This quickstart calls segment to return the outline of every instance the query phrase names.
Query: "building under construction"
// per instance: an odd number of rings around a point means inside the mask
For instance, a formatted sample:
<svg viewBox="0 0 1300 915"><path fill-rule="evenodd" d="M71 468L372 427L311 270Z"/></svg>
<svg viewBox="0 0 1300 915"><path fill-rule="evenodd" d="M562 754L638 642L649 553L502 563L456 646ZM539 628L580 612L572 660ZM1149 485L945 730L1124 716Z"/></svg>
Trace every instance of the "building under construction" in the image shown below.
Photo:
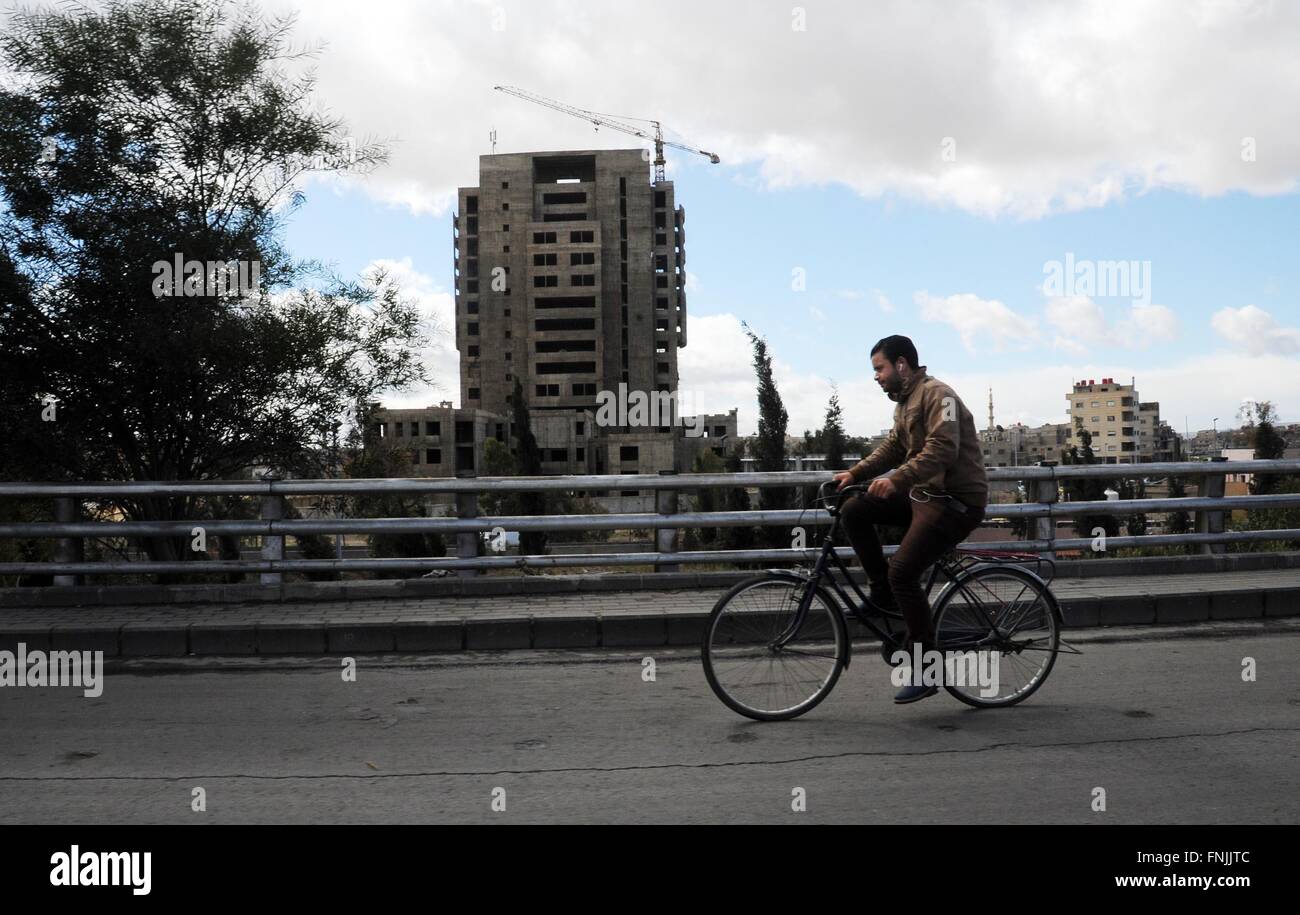
<svg viewBox="0 0 1300 915"><path fill-rule="evenodd" d="M460 406L384 411L375 418L384 430L410 448L416 475L447 476L466 471L481 472L483 442L491 436L516 446L511 421L516 380L528 406L546 474L651 473L667 470L689 471L696 450L722 451L724 441L736 442L737 412L684 418L675 399L670 413L655 411L653 425L619 410L621 423L604 421L600 392L638 392L658 396L678 393L678 350L687 344L685 276L685 211L677 204L672 181L652 180L644 149L517 153L480 156L478 186L460 188L453 221L455 280L455 340L460 362Z"/></svg>
<svg viewBox="0 0 1300 915"><path fill-rule="evenodd" d="M480 156L479 186L459 188L454 227L456 342L459 353L462 407L510 416L516 379L534 417L555 417L540 425L548 431L547 456L558 463L560 449L570 449L565 462L572 472L651 472L675 467L674 444L682 434L672 421L653 427L595 426L599 391L613 391L676 392L678 385L677 349L686 345L685 218L670 181L650 183L643 149L517 153Z"/></svg>

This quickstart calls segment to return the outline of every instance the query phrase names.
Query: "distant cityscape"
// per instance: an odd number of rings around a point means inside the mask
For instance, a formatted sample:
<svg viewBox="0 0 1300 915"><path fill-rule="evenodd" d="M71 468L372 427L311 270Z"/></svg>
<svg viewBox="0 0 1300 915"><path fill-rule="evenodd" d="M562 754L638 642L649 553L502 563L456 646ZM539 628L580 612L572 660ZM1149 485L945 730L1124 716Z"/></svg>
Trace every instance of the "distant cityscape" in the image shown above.
<svg viewBox="0 0 1300 915"><path fill-rule="evenodd" d="M701 451L721 456L739 449L744 470L755 469L747 437L738 436L738 407L719 414L679 416L677 350L687 345L687 304L685 286L685 210L675 199L673 181L648 182L642 149L518 153L480 156L478 186L460 188L452 222L460 407L447 400L424 408L386 409L376 403L370 417L376 434L410 452L412 476L444 477L483 472L485 442L493 438L514 450L518 441L512 418L514 390L522 391L547 475L689 472ZM1135 377L1126 384L1109 377L1076 380L1064 391L1066 422L1032 426L997 423L993 390L988 390L987 423L979 433L985 466L995 469L1058 460L1073 447L1081 450L1086 429L1097 463L1137 463L1253 457L1244 430L1215 428L1182 436L1160 413L1160 401L1141 399ZM597 397L621 387L664 399L669 412L653 414L656 423L603 423ZM787 435L787 470L826 470L826 454L808 453L803 437ZM652 508L650 493L595 493L626 511ZM1276 428L1287 443L1286 458L1300 457L1300 422ZM846 467L880 444L888 429L866 439L868 447L842 456Z"/></svg>

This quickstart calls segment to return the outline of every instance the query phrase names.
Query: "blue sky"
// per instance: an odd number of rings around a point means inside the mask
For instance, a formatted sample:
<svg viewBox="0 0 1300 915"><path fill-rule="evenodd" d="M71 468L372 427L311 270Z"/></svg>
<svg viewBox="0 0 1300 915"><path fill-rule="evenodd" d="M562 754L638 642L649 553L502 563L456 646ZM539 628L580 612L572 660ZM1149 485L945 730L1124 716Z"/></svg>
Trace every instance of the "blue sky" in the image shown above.
<svg viewBox="0 0 1300 915"><path fill-rule="evenodd" d="M808 3L802 20L785 3L665 0L660 16L675 23L671 43L626 38L643 33L643 7L627 0L502 2L376 0L362 18L351 4L322 0L300 8L296 36L320 43L317 98L358 136L390 143L391 162L373 175L306 186L307 201L287 229L294 254L325 259L351 275L382 261L445 331L451 319L451 204L456 186L477 184L477 159L496 128L500 151L632 147L642 142L491 90L512 84L580 107L662 118L674 138L720 153L722 164L670 149L669 175L687 212L688 346L680 356L682 402L704 412L738 407L742 434L756 428L755 383L741 320L768 339L794 434L819 424L834 379L853 433L875 433L889 424L892 407L870 380L868 347L888 332L912 335L930 372L952 383L983 425L991 386L999 423L1061 421L1072 379L1136 376L1139 393L1179 430L1229 425L1244 400L1273 400L1286 421L1300 420L1300 127L1294 113L1300 90L1300 7L1248 2ZM1047 294L1044 264L1075 260L1149 263L1151 295ZM444 339L427 353L441 390L393 392L387 400L403 406L457 398L456 355Z"/></svg>
<svg viewBox="0 0 1300 915"><path fill-rule="evenodd" d="M1210 199L1163 189L1098 208L1030 220L987 217L894 196L869 201L842 186L764 190L747 174L702 162L682 165L674 176L679 199L687 209L690 317L732 314L769 339L775 356L796 372L833 378L840 386L867 375L868 350L877 338L895 332L912 336L929 371L941 377L989 375L1000 423L1021 392L997 389L1016 378L1013 366L1065 369L1053 393L1060 415L1041 412L1011 417L1030 423L1063 420L1064 395L1072 375L1115 376L1125 382L1136 374L1142 396L1171 404L1164 415L1181 430L1189 410L1192 431L1219 415L1222 428L1232 403L1194 403L1144 381L1145 369L1177 366L1205 357L1204 373L1215 376L1212 318L1218 310L1252 305L1295 323L1300 290L1300 200L1295 194L1263 198L1237 192ZM1178 334L1141 349L1108 348L1085 359L1046 345L998 351L995 334L975 332L972 352L952 325L923 318L913 296L922 289L938 297L969 291L1029 317L1043 314L1044 263L1064 259L1068 251L1077 259L1150 261L1151 301L1175 312ZM316 186L287 229L291 251L325 259L352 276L379 260L405 261L443 290L451 288L450 218L375 201L362 190ZM1098 296L1093 299L1113 321L1125 314L1130 298ZM984 387L959 392L982 422L987 412ZM1300 403L1281 403L1284 419L1300 420ZM804 270L805 290L792 289L795 268ZM471 184L475 168L471 161L464 180ZM895 307L887 312L880 304L881 295Z"/></svg>

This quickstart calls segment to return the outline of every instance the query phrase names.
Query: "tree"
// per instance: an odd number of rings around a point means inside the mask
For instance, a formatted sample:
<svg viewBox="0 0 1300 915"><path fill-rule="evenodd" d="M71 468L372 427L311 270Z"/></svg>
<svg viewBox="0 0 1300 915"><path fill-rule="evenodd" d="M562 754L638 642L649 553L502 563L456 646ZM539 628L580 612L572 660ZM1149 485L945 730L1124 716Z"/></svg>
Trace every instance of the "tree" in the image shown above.
<svg viewBox="0 0 1300 915"><path fill-rule="evenodd" d="M846 443L842 412L837 389L833 387L828 405L822 432L822 445L825 456L825 465L828 470L837 471L844 470Z"/></svg>
<svg viewBox="0 0 1300 915"><path fill-rule="evenodd" d="M1268 530L1291 530L1300 529L1300 508L1276 508L1254 509L1246 513L1245 520L1230 523L1229 529L1257 531ZM1294 551L1300 549L1300 540L1295 539L1285 540L1280 538L1276 540L1238 542L1232 549L1244 552ZM1296 475L1285 475L1272 486L1270 494L1287 494L1300 493L1300 478Z"/></svg>
<svg viewBox="0 0 1300 915"><path fill-rule="evenodd" d="M1117 481L1117 490L1120 500L1139 499L1146 499L1145 481L1140 478L1133 480L1125 478ZM1124 529L1127 536L1141 536L1145 534L1147 529L1147 519L1145 514L1132 514L1125 516Z"/></svg>
<svg viewBox="0 0 1300 915"><path fill-rule="evenodd" d="M267 19L255 8L217 0L106 0L105 4L22 11L12 16L0 41L0 59L11 76L0 90L0 345L6 362L0 381L0 472L20 478L55 480L200 480L234 478L256 465L290 473L315 473L326 441L352 403L426 378L418 350L423 343L419 312L382 273L347 282L311 263L293 260L280 242L284 222L305 200L296 187L307 171L367 171L385 159L381 146L352 143L341 122L318 113L312 100L313 76L286 76L283 66L303 56L288 45L292 19ZM196 499L146 496L118 501L129 519L183 520L199 516ZM195 559L184 537L152 537L145 544L153 560Z"/></svg>
<svg viewBox="0 0 1300 915"><path fill-rule="evenodd" d="M1089 477L1085 478L1073 477L1064 485L1070 501L1106 501L1105 489L1114 482L1104 478ZM1119 517L1109 513L1098 512L1076 517L1076 530L1081 537L1092 537L1095 530L1102 529L1107 537L1118 536L1120 529ZM1091 446L1091 433L1085 429L1078 429L1082 444L1082 452L1076 445L1062 452L1062 465L1076 464L1093 465L1097 462Z"/></svg>
<svg viewBox="0 0 1300 915"><path fill-rule="evenodd" d="M1254 450L1256 459L1277 460L1283 457L1288 442L1276 431L1277 415L1276 407L1270 400L1244 404L1239 414L1248 443ZM1237 530L1272 530L1300 528L1300 508L1270 508L1248 511L1244 521L1232 524L1231 528ZM1257 474L1252 475L1250 490L1252 495L1281 494L1300 492L1300 476L1292 474ZM1292 550L1300 548L1300 541L1279 541L1247 541L1236 545L1236 549L1247 551L1263 551Z"/></svg>
<svg viewBox="0 0 1300 915"><path fill-rule="evenodd" d="M309 560L336 559L334 535L308 534L293 534L293 540L299 551L301 558ZM424 551L414 555L425 556L433 555L440 556L445 555L445 548L441 536L435 532L419 535ZM341 578L340 572L331 570L309 571L302 573L307 580L322 581L335 581ZM285 518L295 519L303 517L298 509L291 501L285 504ZM380 552L374 555L390 555ZM391 555L407 555L400 552Z"/></svg>
<svg viewBox="0 0 1300 915"><path fill-rule="evenodd" d="M1188 512L1181 510L1169 512L1166 517L1166 531L1171 534L1179 534L1188 533L1191 529L1191 522ZM1186 484L1184 479L1172 474L1168 479L1168 498L1184 498L1186 494ZM1189 544L1184 546L1184 550L1189 553L1194 552L1196 547Z"/></svg>
<svg viewBox="0 0 1300 915"><path fill-rule="evenodd" d="M705 487L697 490L693 500L695 512L706 513L723 510L726 497L726 491L709 487ZM702 527L698 528L687 528L684 535L684 548L695 548L712 549L716 548L719 540L719 529L715 527ZM710 450L703 450L696 454L692 463L691 473L715 474L724 472L726 465L725 460Z"/></svg>
<svg viewBox="0 0 1300 915"><path fill-rule="evenodd" d="M826 412L822 429L818 431L819 444L818 453L823 455L823 467L830 472L838 472L846 469L845 451L846 447L846 436L843 424L843 416L836 387L832 384L832 390ZM801 505L810 505L817 496L817 486L804 487Z"/></svg>
<svg viewBox="0 0 1300 915"><path fill-rule="evenodd" d="M484 442L483 459L483 475L489 477L509 477L518 475L518 462L508 445L494 438L489 438ZM482 491L478 497L480 514L487 516L509 516L517 513L518 505L518 493L508 493L499 491Z"/></svg>
<svg viewBox="0 0 1300 915"><path fill-rule="evenodd" d="M745 550L754 548L756 540L756 528L750 525L737 525L724 528L724 548L728 550ZM743 512L752 510L747 490L741 486L734 486L727 490L725 500L725 510L729 512ZM743 468L742 453L739 448L734 448L727 455L725 461L725 472L732 474L742 473Z"/></svg>
<svg viewBox="0 0 1300 915"><path fill-rule="evenodd" d="M0 562L51 562L54 558L53 541L47 538L14 538L0 537ZM9 499L0 497L0 524L17 523L54 522L54 514L49 500ZM47 573L35 575L0 576L0 586L43 585L53 585L53 576Z"/></svg>
<svg viewBox="0 0 1300 915"><path fill-rule="evenodd" d="M802 443L796 443L794 449L797 456L804 457L818 455L822 457L825 469L830 472L845 470L846 437L843 426L843 419L837 389L833 386L822 428L804 431ZM812 506L818 491L816 484L801 485L792 491L798 494L798 508Z"/></svg>
<svg viewBox="0 0 1300 915"><path fill-rule="evenodd" d="M788 423L788 415L773 379L771 361L765 340L758 337L742 323L753 347L755 368L758 384L757 390L759 411L758 433L755 445L756 470L760 472L786 471L786 435ZM771 511L788 509L794 495L792 487L761 487L759 494L760 510ZM789 546L786 529L778 525L765 525L763 529L764 538L771 547Z"/></svg>
<svg viewBox="0 0 1300 915"><path fill-rule="evenodd" d="M409 477L412 464L412 455L409 449L396 446L378 434L377 424L370 419L374 409L363 405L349 436L343 471L345 476L352 479ZM373 557L418 558L446 556L446 547L442 536L434 531L370 534L370 552ZM422 517L426 515L423 500L410 494L382 492L351 497L348 511L352 516L362 518L393 518ZM417 577L423 574L419 569L375 573L375 577ZM319 545L309 545L304 553L319 551Z"/></svg>
<svg viewBox="0 0 1300 915"><path fill-rule="evenodd" d="M606 509L584 492L561 491L547 494L548 514L567 515L589 515L607 513ZM614 532L607 528L570 528L547 532L548 541L559 542L607 542Z"/></svg>
<svg viewBox="0 0 1300 915"><path fill-rule="evenodd" d="M531 493L509 492L484 492L479 495L480 514L488 516L515 516L525 514L593 514L606 513L605 509L583 492L547 492ZM484 444L484 476L521 476L520 460L504 443L490 437ZM609 529L575 529L544 532L543 552L548 542L607 541L612 533ZM520 532L521 552L528 552L523 545L529 532ZM535 497L540 497L542 508L540 512L536 510L537 501ZM540 451L536 466L540 466ZM522 392L517 386L516 396ZM536 545L530 538L529 546Z"/></svg>
<svg viewBox="0 0 1300 915"><path fill-rule="evenodd" d="M1276 430L1277 413L1275 405L1271 401L1245 402L1238 414L1243 423L1243 428L1248 444L1254 451L1255 458L1261 460L1280 460L1283 456L1287 445L1286 441ZM1286 482L1286 475L1272 474L1253 474L1250 486L1251 494L1262 495L1277 492Z"/></svg>
<svg viewBox="0 0 1300 915"><path fill-rule="evenodd" d="M520 379L515 378L512 399L514 433L518 442L516 465L521 476L542 476L542 453L531 430L529 410L523 394ZM532 516L547 514L546 493L539 491L519 492L517 503L519 514ZM547 531L521 531L520 536L520 553L527 555L539 555L546 553Z"/></svg>
<svg viewBox="0 0 1300 915"><path fill-rule="evenodd" d="M870 437L862 436L847 436L845 440L845 451L846 455L853 454L857 454L864 457L871 451Z"/></svg>

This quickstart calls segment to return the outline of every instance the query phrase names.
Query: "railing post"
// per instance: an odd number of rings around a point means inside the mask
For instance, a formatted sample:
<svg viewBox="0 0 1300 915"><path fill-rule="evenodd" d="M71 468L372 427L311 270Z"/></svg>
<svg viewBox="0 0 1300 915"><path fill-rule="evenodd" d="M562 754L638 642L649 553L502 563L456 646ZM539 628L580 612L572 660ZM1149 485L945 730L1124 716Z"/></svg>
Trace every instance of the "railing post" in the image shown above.
<svg viewBox="0 0 1300 915"><path fill-rule="evenodd" d="M1045 516L1035 517L1034 540L1047 540L1050 548L1042 554L1046 559L1056 560L1054 546L1056 527L1056 519L1049 514ZM1059 499L1058 483L1053 470L1049 479L1035 480L1032 488L1033 500L1036 503L1056 504ZM1037 467L1055 468L1057 461L1039 461Z"/></svg>
<svg viewBox="0 0 1300 915"><path fill-rule="evenodd" d="M674 489L658 489L656 493L656 512L661 515L674 515L678 513L678 491ZM675 554L677 550L677 528L657 528L655 537L656 551L660 553ZM679 563L654 563L654 572L679 572L681 567ZM677 475L677 470L660 470L659 476Z"/></svg>
<svg viewBox="0 0 1300 915"><path fill-rule="evenodd" d="M1224 511L1197 510L1195 528L1197 534L1212 533L1222 533L1224 529ZM1203 484L1199 487L1201 496L1207 498L1223 498L1225 494L1225 476L1222 472L1203 476ZM1199 545L1201 555L1221 554L1226 551L1226 544L1221 543L1204 543ZM1225 463L1229 459L1224 456L1213 456L1210 461L1214 463Z"/></svg>
<svg viewBox="0 0 1300 915"><path fill-rule="evenodd" d="M284 496L277 492L261 497L260 519L269 522L282 520L284 516ZM279 561L284 559L284 534L263 534L261 556L262 561ZM277 585L282 583L282 572L260 572L259 579L261 584ZM274 482L273 478L263 477L270 482Z"/></svg>
<svg viewBox="0 0 1300 915"><path fill-rule="evenodd" d="M456 533L456 556L462 559L471 559L480 556L481 533L472 531ZM478 517L478 491L456 492L455 497L456 516L461 519ZM470 577L483 574L483 569L457 569L457 575L461 577ZM475 470L460 470L456 472L457 479L474 479L477 475Z"/></svg>
<svg viewBox="0 0 1300 915"><path fill-rule="evenodd" d="M54 551L54 560L59 563L80 562L84 560L84 542L81 537L61 537L56 540ZM74 523L80 520L80 503L71 497L60 497L55 499L55 522L60 523ZM56 586L75 586L83 584L84 580L83 576L71 574L55 574L52 582Z"/></svg>

